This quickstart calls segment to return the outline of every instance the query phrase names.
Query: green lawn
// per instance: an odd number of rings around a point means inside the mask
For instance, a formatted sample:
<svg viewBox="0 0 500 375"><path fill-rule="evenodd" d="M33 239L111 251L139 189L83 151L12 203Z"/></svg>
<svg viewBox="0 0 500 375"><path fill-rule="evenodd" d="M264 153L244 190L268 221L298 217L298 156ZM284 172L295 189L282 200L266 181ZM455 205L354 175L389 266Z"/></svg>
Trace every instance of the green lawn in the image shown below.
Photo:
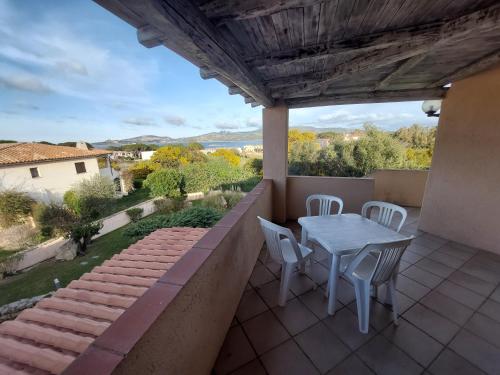
<svg viewBox="0 0 500 375"><path fill-rule="evenodd" d="M97 239L88 247L87 254L82 257L77 257L71 261L61 262L63 261L50 260L42 263L30 270L15 276L9 277L0 281L0 306L21 299L44 294L54 289L53 279L58 278L64 288L71 280L78 279L82 274L91 270L94 266L99 265L105 260L110 258L115 254L128 247L134 241L123 235L123 231L128 227L125 226ZM80 264L87 261L87 264Z"/></svg>

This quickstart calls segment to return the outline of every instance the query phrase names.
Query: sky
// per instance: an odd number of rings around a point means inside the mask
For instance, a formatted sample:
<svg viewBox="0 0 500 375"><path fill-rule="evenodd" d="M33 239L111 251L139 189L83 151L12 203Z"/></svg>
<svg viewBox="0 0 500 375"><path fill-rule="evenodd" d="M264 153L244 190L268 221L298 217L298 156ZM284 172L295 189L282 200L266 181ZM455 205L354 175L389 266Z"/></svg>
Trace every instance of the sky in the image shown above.
<svg viewBox="0 0 500 375"><path fill-rule="evenodd" d="M63 1L59 0L30 1L0 0L0 139L12 139L20 141L45 141L57 142L83 140L94 142L110 139L122 139L142 135L169 136L175 138L197 135L215 131L247 131L261 128L261 107L253 108L245 104L241 96L228 94L226 87L215 80L200 79L198 68L164 47L146 48L137 42L136 29L90 0ZM394 103L332 106L290 110L290 126L302 126L360 128L366 121L385 129L391 130L417 123L428 126L436 125L436 118L427 118L421 110L421 102Z"/></svg>

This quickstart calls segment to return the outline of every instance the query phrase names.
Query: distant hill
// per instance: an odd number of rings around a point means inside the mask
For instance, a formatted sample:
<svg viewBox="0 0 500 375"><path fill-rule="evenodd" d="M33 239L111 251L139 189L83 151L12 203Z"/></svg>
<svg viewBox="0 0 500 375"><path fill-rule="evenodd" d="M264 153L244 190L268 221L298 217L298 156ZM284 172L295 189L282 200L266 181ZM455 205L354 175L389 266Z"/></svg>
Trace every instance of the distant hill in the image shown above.
<svg viewBox="0 0 500 375"><path fill-rule="evenodd" d="M259 130L236 132L223 131L217 132L213 132L197 136L178 138L173 138L166 136L147 135L119 140L111 140L111 139L101 142L96 142L92 145L97 148L106 148L112 146L120 146L129 144L138 143L162 145L176 143L205 142L243 141L253 141L262 139L262 129L257 129ZM301 126L297 127L291 127L303 131L309 131L317 133L326 132L334 132L345 133L354 131L354 129L340 128L318 128L311 126Z"/></svg>

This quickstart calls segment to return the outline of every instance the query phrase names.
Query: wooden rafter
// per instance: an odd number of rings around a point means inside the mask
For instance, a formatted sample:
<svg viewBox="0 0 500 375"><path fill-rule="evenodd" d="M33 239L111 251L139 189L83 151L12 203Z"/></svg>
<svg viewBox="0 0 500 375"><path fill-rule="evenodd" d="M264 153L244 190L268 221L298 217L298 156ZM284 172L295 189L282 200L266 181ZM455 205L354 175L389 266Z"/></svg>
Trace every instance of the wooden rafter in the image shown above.
<svg viewBox="0 0 500 375"><path fill-rule="evenodd" d="M129 0L120 1L120 6L125 6L132 12L140 16L145 23L160 31L164 35L160 39L173 44L173 49L192 61L213 71L234 83L259 102L267 106L273 106L273 100L268 91L259 79L246 65L230 43L225 40L216 28L191 0L145 0L141 1ZM115 10L116 0L96 0L101 6ZM186 42L185 46L181 45L184 40Z"/></svg>
<svg viewBox="0 0 500 375"><path fill-rule="evenodd" d="M408 101L434 99L440 99L444 97L446 93L446 89L442 88L433 88L431 89L409 90L385 91L377 91L360 93L329 95L324 95L313 97L295 98L285 100L286 105L290 108L297 108L317 106L364 103L387 102Z"/></svg>
<svg viewBox="0 0 500 375"><path fill-rule="evenodd" d="M475 74L485 70L499 63L500 63L500 50L481 58L474 62L448 75L441 78L435 82L429 85L429 87L436 87L445 85L467 77Z"/></svg>
<svg viewBox="0 0 500 375"><path fill-rule="evenodd" d="M246 0L238 1L216 0L212 0L201 6L201 8L209 18L214 18L221 22L225 22L229 20L238 20L247 19L269 15L284 10L309 6L321 3L325 1L335 1L333 0Z"/></svg>
<svg viewBox="0 0 500 375"><path fill-rule="evenodd" d="M378 90L383 89L390 85L391 81L392 81L396 78L401 76L410 70L417 65L427 56L424 52L423 54L417 55L413 57L408 59L397 68L390 73L377 84L376 89Z"/></svg>
<svg viewBox="0 0 500 375"><path fill-rule="evenodd" d="M500 29L500 4L496 4L488 8L463 16L451 21L446 22L442 25L438 34L423 40L419 40L415 42L411 41L396 47L392 47L369 54L364 54L353 59L345 63L340 64L332 69L330 73L323 79L306 85L301 92L309 92L319 87L320 93L324 91L328 85L337 80L353 74L368 70L372 70L425 53L438 46L456 39L467 37L482 32L496 30Z"/></svg>

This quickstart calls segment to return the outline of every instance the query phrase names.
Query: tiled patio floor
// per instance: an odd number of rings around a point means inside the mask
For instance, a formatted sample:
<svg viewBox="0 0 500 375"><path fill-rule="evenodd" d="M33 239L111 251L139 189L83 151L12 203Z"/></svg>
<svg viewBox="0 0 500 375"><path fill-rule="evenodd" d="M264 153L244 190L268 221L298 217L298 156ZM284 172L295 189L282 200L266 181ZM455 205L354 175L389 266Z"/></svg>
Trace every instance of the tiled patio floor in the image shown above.
<svg viewBox="0 0 500 375"><path fill-rule="evenodd" d="M264 265L260 259L256 265L214 369L215 374L272 374L357 374L418 374L451 375L500 374L500 256L455 243L421 232L417 232L418 210L409 208L409 216L402 232L418 236L404 254L398 280L399 300L401 316L399 327L393 326L389 308L379 301L372 301L370 334L359 334L353 288L344 281L339 286L339 300L335 317L326 314L326 300L323 295L328 272L325 254L319 253L308 277L295 272L286 308L277 307L279 283L279 267L272 263ZM299 240L300 229L296 223L289 223ZM312 277L321 286L313 291ZM385 296L384 291L379 291L380 301Z"/></svg>

